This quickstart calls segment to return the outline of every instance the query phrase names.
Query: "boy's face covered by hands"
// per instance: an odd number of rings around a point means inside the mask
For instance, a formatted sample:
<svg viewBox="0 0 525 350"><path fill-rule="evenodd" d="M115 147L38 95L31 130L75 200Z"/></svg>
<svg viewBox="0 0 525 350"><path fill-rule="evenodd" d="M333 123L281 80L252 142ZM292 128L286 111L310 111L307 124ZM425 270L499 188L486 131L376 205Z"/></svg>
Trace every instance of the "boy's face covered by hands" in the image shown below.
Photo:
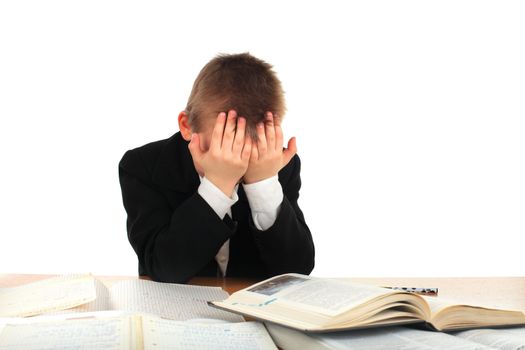
<svg viewBox="0 0 525 350"><path fill-rule="evenodd" d="M238 115L234 110L227 113L220 112L213 123L205 127L201 133L192 133L189 147L195 166L201 176L205 176L226 195L231 197L235 186L241 179L248 184L260 181L276 175L289 162L296 152L296 138L291 138L288 143L288 148L283 150L283 135L279 120L274 119L272 112L267 113L264 122L257 123L256 130L258 140L252 140L246 132L246 119Z"/></svg>

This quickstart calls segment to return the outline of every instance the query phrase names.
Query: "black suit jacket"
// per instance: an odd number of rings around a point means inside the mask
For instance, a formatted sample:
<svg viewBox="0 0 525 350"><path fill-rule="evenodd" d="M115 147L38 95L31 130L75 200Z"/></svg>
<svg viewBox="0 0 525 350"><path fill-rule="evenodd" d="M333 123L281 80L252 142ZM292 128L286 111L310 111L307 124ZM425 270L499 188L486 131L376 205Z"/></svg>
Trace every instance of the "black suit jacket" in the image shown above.
<svg viewBox="0 0 525 350"><path fill-rule="evenodd" d="M254 226L250 208L242 186L238 190L239 201L232 206L232 219L227 215L222 221L197 191L200 181L188 149L188 143L177 133L168 139L154 142L126 152L119 164L119 174L124 206L128 214L127 223L128 238L138 257L140 275L148 275L153 279L159 281L182 283L195 276L216 276L218 270L215 255L226 240L230 238L230 253L226 276L264 278L283 273L292 272L309 274L314 266L314 246L311 235L297 202L300 186L300 161L297 155L277 174L283 189L284 197L276 222L268 230L260 231Z"/></svg>

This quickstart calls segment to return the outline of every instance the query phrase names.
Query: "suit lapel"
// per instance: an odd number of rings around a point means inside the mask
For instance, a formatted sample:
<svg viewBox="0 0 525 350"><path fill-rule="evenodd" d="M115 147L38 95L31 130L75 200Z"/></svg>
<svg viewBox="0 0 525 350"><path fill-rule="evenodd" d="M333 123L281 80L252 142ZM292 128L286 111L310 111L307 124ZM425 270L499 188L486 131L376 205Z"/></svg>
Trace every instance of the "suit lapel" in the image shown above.
<svg viewBox="0 0 525 350"><path fill-rule="evenodd" d="M156 163L153 169L152 179L154 183L162 187L169 188L178 192L185 193L192 193L196 192L200 183L198 174L195 169L191 155L188 149L188 142L183 139L179 131L167 140L160 153ZM247 209L243 208L248 206L246 194L241 184L239 185L238 192L239 200L231 208L233 218L237 217Z"/></svg>

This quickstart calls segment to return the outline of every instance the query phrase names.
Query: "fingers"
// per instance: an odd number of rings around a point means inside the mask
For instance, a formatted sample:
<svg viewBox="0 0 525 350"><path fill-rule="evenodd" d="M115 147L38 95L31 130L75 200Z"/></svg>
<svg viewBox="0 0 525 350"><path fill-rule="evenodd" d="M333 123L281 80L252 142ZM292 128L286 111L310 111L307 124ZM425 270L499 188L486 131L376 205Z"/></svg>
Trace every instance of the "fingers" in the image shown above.
<svg viewBox="0 0 525 350"><path fill-rule="evenodd" d="M243 162L244 163L248 163L250 160L253 150L257 148L253 143L250 137L247 137L244 143L244 148L243 146L241 158Z"/></svg>
<svg viewBox="0 0 525 350"><path fill-rule="evenodd" d="M250 162L255 162L258 160L259 156L258 147L259 147L259 143L253 143L252 141L251 153L250 158Z"/></svg>
<svg viewBox="0 0 525 350"><path fill-rule="evenodd" d="M275 148L276 139L274 121L273 115L271 112L267 112L266 116L265 123L266 141L268 149L274 150Z"/></svg>
<svg viewBox="0 0 525 350"><path fill-rule="evenodd" d="M224 130L224 134L222 140L222 145L221 147L226 150L232 150L235 135L237 120L237 115L236 111L232 110L231 109L228 113L226 124Z"/></svg>
<svg viewBox="0 0 525 350"><path fill-rule="evenodd" d="M282 151L283 147L283 132L280 124L274 123L275 125L275 151L279 152Z"/></svg>
<svg viewBox="0 0 525 350"><path fill-rule="evenodd" d="M266 154L267 148L267 144L265 130L265 125L263 122L259 122L256 126L256 132L258 137L257 144L258 151L258 155L262 155Z"/></svg>
<svg viewBox="0 0 525 350"><path fill-rule="evenodd" d="M191 135L191 139L189 144L188 146L193 159L197 160L197 161L201 159L203 155L203 153L200 147L200 140L199 135L195 133Z"/></svg>
<svg viewBox="0 0 525 350"><path fill-rule="evenodd" d="M297 138L293 137L289 140L288 145L288 146L283 152L283 163L282 165L283 167L288 164L293 157L297 152L296 139Z"/></svg>
<svg viewBox="0 0 525 350"><path fill-rule="evenodd" d="M243 155L241 154L245 145L245 135L246 119L242 117L239 117L237 121L237 126L232 150L234 155L238 155L241 159Z"/></svg>
<svg viewBox="0 0 525 350"><path fill-rule="evenodd" d="M280 115L274 114L273 117L275 126L281 126L281 125L282 117L281 119Z"/></svg>
<svg viewBox="0 0 525 350"><path fill-rule="evenodd" d="M221 148L224 131L225 123L226 119L226 115L224 112L220 112L222 113L219 113L215 123L214 128L212 134L212 138L210 142L210 149L219 149Z"/></svg>

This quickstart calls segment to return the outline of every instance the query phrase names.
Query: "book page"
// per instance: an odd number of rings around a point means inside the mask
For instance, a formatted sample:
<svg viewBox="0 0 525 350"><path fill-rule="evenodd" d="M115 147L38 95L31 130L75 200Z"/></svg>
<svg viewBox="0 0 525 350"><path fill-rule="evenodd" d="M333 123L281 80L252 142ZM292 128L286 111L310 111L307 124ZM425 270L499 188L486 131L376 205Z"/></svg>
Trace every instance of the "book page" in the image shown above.
<svg viewBox="0 0 525 350"><path fill-rule="evenodd" d="M461 304L456 304L452 301L439 298L427 297L423 297L431 308L432 314L430 322L437 330L448 330L473 328L485 326L504 325L512 325L525 324L525 314L520 311L493 309L477 306Z"/></svg>
<svg viewBox="0 0 525 350"><path fill-rule="evenodd" d="M485 305L478 303L463 302L459 302L456 300L447 299L439 297L422 296L430 307L432 314L435 314L448 307L457 306L465 306L475 308L480 308L494 310L498 310L514 312L520 313L522 311L515 308L508 309L502 308L492 305Z"/></svg>
<svg viewBox="0 0 525 350"><path fill-rule="evenodd" d="M334 316L368 301L379 296L388 294L394 292L378 287L326 279L317 279L299 275L291 274L277 276L277 277L244 290L256 294L269 300L276 300L294 304L300 304L301 308L322 313L327 315Z"/></svg>
<svg viewBox="0 0 525 350"><path fill-rule="evenodd" d="M219 319L231 322L241 322L245 320L242 317L237 315L210 307L207 303L209 301L224 300L229 295L219 287L208 287L187 285L155 282L144 280L126 280L115 284L110 288L111 306L111 310L121 310L154 314L166 318L177 320L185 320L197 318L208 318Z"/></svg>
<svg viewBox="0 0 525 350"><path fill-rule="evenodd" d="M261 323L255 322L225 323L217 323L203 324L191 322L184 322L144 316L142 325L144 344L144 350L152 349L205 350L220 349L243 350L277 350L277 349L265 328Z"/></svg>
<svg viewBox="0 0 525 350"><path fill-rule="evenodd" d="M96 294L96 299L85 304L80 305L69 309L44 313L44 315L66 314L71 313L78 313L91 312L112 310L111 301L109 290L104 283L94 278L94 282Z"/></svg>
<svg viewBox="0 0 525 350"><path fill-rule="evenodd" d="M481 305L471 304L459 303L453 300L441 298L442 297L436 297L422 296L428 304L430 307L432 314L434 315L441 311L442 310L448 307L460 305L476 307L480 307L485 308Z"/></svg>
<svg viewBox="0 0 525 350"><path fill-rule="evenodd" d="M362 350L381 350L385 349L398 350L440 350L444 349L451 350L488 350L492 348L444 333L429 331L400 327L377 329L371 329L345 333L319 334L313 336L330 345L335 349Z"/></svg>
<svg viewBox="0 0 525 350"><path fill-rule="evenodd" d="M87 275L67 275L65 276L60 276L15 287L0 289L0 317L22 317L62 310L70 308L87 303L95 299L96 295L93 276Z"/></svg>
<svg viewBox="0 0 525 350"><path fill-rule="evenodd" d="M40 349L81 350L94 349L117 350L125 350L134 348L131 342L130 317L122 317L120 318L94 318L46 322L37 322L5 325L0 334L0 348L4 350L27 350Z"/></svg>
<svg viewBox="0 0 525 350"><path fill-rule="evenodd" d="M488 350L492 348L447 334L443 333L422 330L402 327L393 327L329 333L325 333L307 334L288 328L273 324L267 324L268 330L277 345L283 349L294 348L299 348L302 350L317 350L322 349L343 350L441 350L445 349L450 350Z"/></svg>
<svg viewBox="0 0 525 350"><path fill-rule="evenodd" d="M111 300L109 290L101 281L95 279L94 284L95 282L96 299L86 304L76 307L69 311L82 312L90 312L97 311L112 310L111 305Z"/></svg>
<svg viewBox="0 0 525 350"><path fill-rule="evenodd" d="M489 346L496 349L507 350L521 350L525 349L525 327L520 327L516 328L494 329L478 329L458 332L454 334L458 337Z"/></svg>

